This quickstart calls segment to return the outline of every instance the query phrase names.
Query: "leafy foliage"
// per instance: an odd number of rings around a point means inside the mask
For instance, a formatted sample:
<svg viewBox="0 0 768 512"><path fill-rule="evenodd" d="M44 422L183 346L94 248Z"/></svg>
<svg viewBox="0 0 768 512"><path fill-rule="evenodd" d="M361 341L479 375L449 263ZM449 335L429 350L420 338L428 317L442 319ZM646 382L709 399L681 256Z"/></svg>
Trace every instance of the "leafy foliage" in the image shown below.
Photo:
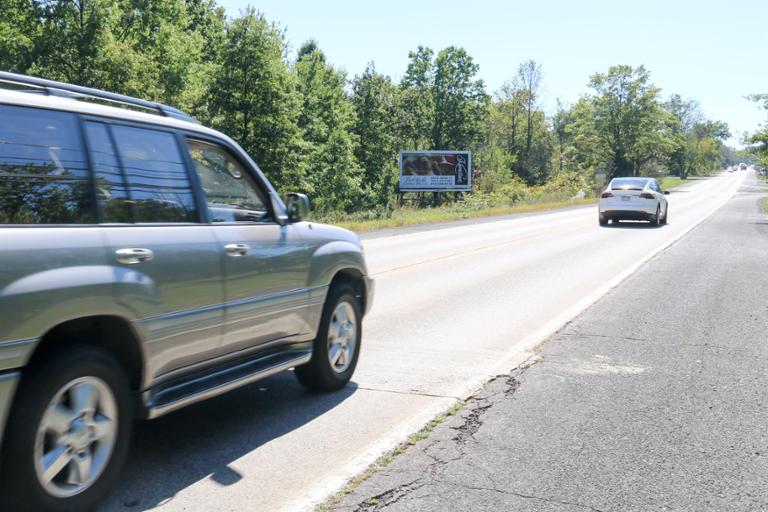
<svg viewBox="0 0 768 512"><path fill-rule="evenodd" d="M589 78L591 92L572 105L558 104L556 112L547 116L540 103L545 74L540 64L528 59L512 70L511 77L492 97L479 77L479 66L463 48L451 46L438 51L421 46L410 52L399 84L378 72L372 61L362 74L350 79L331 64L318 43L311 39L290 57L284 30L250 7L231 20L213 0L0 0L0 68L118 92L166 103L185 110L237 140L282 193L295 190L311 193L315 210L329 218L338 215L376 216L392 214L397 194L398 151L403 150L455 149L473 151L475 193L463 203L472 207L579 196L596 189L602 180L621 174L673 173L683 178L721 166L736 157L723 141L730 136L726 124L705 119L695 101L674 95L664 102L645 67L614 66ZM763 131L752 138L768 159L768 135ZM755 95L754 100L768 104L767 95Z"/></svg>

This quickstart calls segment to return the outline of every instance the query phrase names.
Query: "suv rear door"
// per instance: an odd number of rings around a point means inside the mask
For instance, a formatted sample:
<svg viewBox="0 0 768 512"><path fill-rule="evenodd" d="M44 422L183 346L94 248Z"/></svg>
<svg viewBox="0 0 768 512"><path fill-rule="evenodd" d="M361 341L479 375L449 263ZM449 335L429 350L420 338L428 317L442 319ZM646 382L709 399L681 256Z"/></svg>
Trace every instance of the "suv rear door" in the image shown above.
<svg viewBox="0 0 768 512"><path fill-rule="evenodd" d="M0 105L0 370L4 364L19 366L22 360L21 346L31 346L37 337L61 321L71 320L74 311L104 312L112 300L112 289L105 261L104 243L96 224L95 210L87 159L76 114L18 106Z"/></svg>
<svg viewBox="0 0 768 512"><path fill-rule="evenodd" d="M221 255L219 245L209 225L201 223L193 185L180 146L180 136L171 130L88 120L85 125L95 179L100 219L108 244L108 256L114 264L117 285L116 294L120 302L134 311L144 338L149 380L170 377L177 370L184 371L219 354L223 323L223 291Z"/></svg>
<svg viewBox="0 0 768 512"><path fill-rule="evenodd" d="M207 212L224 256L226 328L222 347L224 352L235 352L256 347L265 348L271 343L290 343L296 336L307 332L306 318L309 294L307 287L312 248L297 234L294 226L279 224L274 215L268 193L254 174L228 149L215 141L189 138L187 142L189 154L206 197Z"/></svg>

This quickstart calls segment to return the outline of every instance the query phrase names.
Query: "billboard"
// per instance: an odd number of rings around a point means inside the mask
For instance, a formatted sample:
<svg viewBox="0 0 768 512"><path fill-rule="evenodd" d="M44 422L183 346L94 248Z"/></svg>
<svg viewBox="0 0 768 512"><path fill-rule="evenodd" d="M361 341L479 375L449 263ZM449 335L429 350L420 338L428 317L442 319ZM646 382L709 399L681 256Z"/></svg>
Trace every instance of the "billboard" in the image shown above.
<svg viewBox="0 0 768 512"><path fill-rule="evenodd" d="M471 155L470 151L400 151L400 192L449 191L470 191L472 174Z"/></svg>

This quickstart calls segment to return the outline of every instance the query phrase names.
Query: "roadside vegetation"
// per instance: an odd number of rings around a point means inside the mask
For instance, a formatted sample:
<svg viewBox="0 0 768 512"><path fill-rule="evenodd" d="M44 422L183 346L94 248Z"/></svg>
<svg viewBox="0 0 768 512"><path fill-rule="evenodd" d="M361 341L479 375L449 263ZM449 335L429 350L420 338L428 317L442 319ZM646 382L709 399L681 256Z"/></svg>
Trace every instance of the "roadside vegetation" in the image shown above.
<svg viewBox="0 0 768 512"><path fill-rule="evenodd" d="M618 65L584 78L589 92L572 105L557 103L556 112L546 113L540 99L546 73L531 59L509 68L509 80L497 91L490 91L479 77L479 67L465 49L452 46L438 50L419 46L403 57L404 72L399 82L377 71L374 61L354 77L332 64L317 42L309 40L292 52L284 29L250 7L232 19L212 0L106 0L95 2L4 0L0 28L0 69L50 78L150 99L177 107L235 138L256 161L281 192L300 191L311 195L314 219L337 221L350 226L393 226L588 202L613 175L675 176L680 180L737 163L737 155L723 143L730 135L725 123L705 118L695 100L663 95L646 68ZM397 194L399 150L472 150L474 172L472 193L440 197L443 206L436 208L433 194Z"/></svg>

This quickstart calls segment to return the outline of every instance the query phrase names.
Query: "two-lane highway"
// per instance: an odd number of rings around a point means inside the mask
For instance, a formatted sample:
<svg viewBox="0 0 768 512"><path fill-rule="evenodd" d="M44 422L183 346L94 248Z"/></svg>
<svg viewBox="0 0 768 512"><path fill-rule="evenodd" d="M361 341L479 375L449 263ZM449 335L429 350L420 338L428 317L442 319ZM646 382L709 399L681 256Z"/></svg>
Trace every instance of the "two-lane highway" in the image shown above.
<svg viewBox="0 0 768 512"><path fill-rule="evenodd" d="M365 320L363 350L353 386L333 395L308 395L287 373L139 427L127 472L104 510L217 510L222 511L297 510L309 508L341 486L346 480L457 399L465 397L493 375L509 369L532 348L650 258L708 217L733 195L747 173L741 172L695 181L668 196L670 207L669 225L655 228L637 222L599 228L596 207L577 208L539 214L366 235L363 240L371 273L377 277L377 292L372 312Z"/></svg>

